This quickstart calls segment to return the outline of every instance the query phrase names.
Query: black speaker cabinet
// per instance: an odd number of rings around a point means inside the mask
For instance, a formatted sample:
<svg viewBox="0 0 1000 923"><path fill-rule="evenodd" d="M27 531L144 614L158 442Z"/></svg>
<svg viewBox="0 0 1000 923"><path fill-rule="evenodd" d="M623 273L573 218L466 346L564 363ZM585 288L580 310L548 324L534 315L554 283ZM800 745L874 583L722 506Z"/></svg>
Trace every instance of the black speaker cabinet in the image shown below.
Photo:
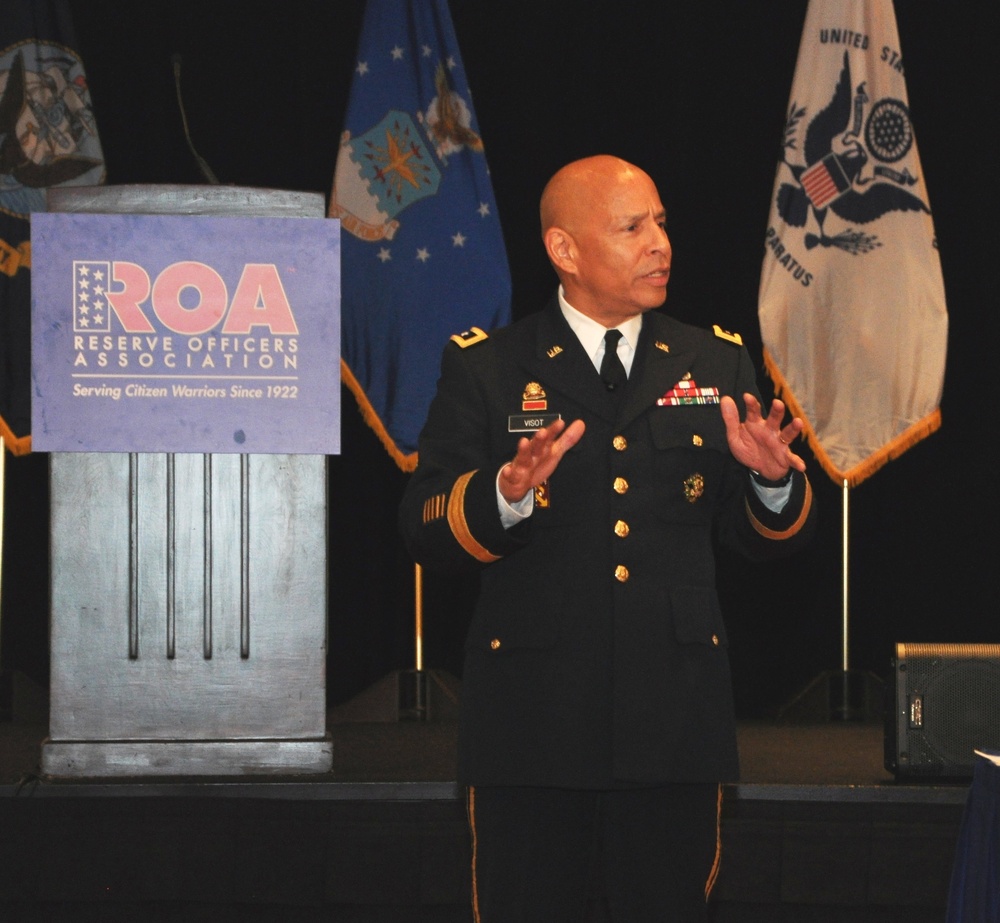
<svg viewBox="0 0 1000 923"><path fill-rule="evenodd" d="M885 768L900 778L919 780L972 778L977 749L1000 749L1000 644L953 644L897 643L893 663L894 677L887 686L885 742Z"/></svg>

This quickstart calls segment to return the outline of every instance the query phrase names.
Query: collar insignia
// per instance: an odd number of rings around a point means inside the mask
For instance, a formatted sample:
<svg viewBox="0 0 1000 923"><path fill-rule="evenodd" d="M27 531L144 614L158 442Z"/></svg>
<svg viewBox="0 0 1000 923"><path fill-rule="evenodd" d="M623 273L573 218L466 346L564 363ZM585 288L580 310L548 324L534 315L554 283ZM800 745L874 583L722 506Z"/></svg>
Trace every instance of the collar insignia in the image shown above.
<svg viewBox="0 0 1000 923"><path fill-rule="evenodd" d="M718 324L713 325L713 330L716 336L739 346L743 345L742 337L737 333L733 333L723 330Z"/></svg>
<svg viewBox="0 0 1000 923"><path fill-rule="evenodd" d="M473 326L469 330L462 333L453 335L450 339L463 349L483 341L488 338L488 334L480 328Z"/></svg>

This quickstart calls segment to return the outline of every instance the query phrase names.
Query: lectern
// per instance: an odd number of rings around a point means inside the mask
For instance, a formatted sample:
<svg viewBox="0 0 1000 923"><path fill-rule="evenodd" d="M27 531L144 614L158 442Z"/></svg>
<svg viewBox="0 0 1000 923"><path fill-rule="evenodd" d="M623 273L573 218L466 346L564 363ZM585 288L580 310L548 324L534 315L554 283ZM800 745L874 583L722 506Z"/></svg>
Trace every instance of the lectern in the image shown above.
<svg viewBox="0 0 1000 923"><path fill-rule="evenodd" d="M332 744L326 728L326 460L324 455L54 452L51 456L51 683L49 736L42 744L41 769L49 777L242 775L324 772L332 766ZM213 186L111 186L53 189L49 196L49 211L109 214L275 217L324 217L324 198L318 194Z"/></svg>

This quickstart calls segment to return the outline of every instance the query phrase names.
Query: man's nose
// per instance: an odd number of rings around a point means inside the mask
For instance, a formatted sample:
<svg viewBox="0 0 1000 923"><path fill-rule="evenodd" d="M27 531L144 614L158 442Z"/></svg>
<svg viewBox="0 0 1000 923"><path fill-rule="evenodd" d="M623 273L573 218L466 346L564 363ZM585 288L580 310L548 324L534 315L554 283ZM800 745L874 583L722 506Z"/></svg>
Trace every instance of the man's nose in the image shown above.
<svg viewBox="0 0 1000 923"><path fill-rule="evenodd" d="M671 252L671 247L669 238L664 228L657 225L654 229L650 245L650 249L654 251L664 252L669 256Z"/></svg>

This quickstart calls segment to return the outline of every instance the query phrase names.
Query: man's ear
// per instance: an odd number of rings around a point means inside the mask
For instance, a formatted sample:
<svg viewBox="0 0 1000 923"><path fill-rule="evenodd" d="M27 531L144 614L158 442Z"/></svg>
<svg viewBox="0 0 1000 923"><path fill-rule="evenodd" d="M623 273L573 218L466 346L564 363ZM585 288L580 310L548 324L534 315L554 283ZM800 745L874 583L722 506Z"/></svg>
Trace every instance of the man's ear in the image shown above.
<svg viewBox="0 0 1000 923"><path fill-rule="evenodd" d="M575 273L576 265L576 250L575 243L569 233L558 227L549 227L542 236L550 261L558 271L568 273Z"/></svg>

